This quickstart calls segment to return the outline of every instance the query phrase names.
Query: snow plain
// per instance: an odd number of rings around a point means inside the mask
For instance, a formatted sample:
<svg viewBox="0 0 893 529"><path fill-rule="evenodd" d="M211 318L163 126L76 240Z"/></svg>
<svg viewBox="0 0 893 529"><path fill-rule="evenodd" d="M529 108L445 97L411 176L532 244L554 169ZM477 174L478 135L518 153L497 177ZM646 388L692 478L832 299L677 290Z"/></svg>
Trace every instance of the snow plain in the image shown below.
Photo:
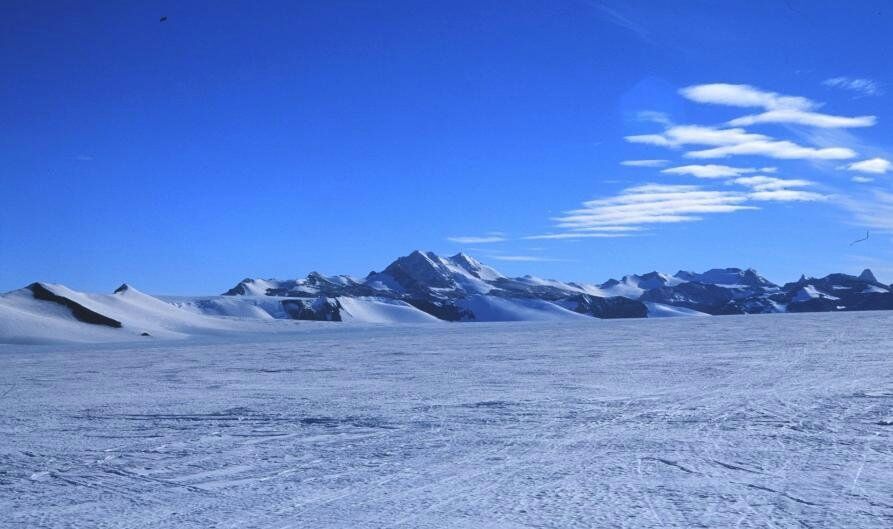
<svg viewBox="0 0 893 529"><path fill-rule="evenodd" d="M375 326L315 325L295 334L214 337L173 342L42 346L0 345L0 525L6 528L84 528L557 527L738 527L889 528L893 520L893 313L866 312L567 322L541 322Z"/></svg>

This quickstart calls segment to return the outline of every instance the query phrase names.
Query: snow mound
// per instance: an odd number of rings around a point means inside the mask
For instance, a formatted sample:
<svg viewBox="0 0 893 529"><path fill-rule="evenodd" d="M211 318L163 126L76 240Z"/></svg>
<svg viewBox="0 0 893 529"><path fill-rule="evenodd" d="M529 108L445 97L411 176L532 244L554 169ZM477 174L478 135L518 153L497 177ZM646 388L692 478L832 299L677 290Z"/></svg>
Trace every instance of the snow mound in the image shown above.
<svg viewBox="0 0 893 529"><path fill-rule="evenodd" d="M594 321L591 317L574 312L550 302L536 299L508 299L491 296L475 295L460 301L457 305L474 313L476 321L544 321L567 320L581 320Z"/></svg>
<svg viewBox="0 0 893 529"><path fill-rule="evenodd" d="M343 297L337 298L341 308L341 317L343 322L381 323L433 323L442 321L402 301L373 298L356 298Z"/></svg>
<svg viewBox="0 0 893 529"><path fill-rule="evenodd" d="M684 307L673 306L654 302L644 302L648 310L648 318L678 317L705 316L710 316L709 314Z"/></svg>
<svg viewBox="0 0 893 529"><path fill-rule="evenodd" d="M24 289L17 290L0 296L0 342L32 344L62 342L111 342L154 339L181 339L196 336L218 335L236 332L276 332L295 329L296 321L277 321L278 326L272 327L262 319L228 318L207 314L199 310L189 310L143 293L128 285L122 285L112 294L85 294L57 284L35 283Z"/></svg>

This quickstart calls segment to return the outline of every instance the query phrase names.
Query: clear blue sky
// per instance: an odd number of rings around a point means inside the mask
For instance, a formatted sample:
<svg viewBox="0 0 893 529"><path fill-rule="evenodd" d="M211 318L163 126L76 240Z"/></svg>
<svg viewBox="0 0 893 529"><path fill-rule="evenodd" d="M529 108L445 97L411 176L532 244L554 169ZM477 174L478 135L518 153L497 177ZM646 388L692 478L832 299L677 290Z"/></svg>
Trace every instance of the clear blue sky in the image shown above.
<svg viewBox="0 0 893 529"><path fill-rule="evenodd" d="M754 267L775 281L873 267L882 280L893 281L893 174L885 162L893 151L893 9L887 1L608 2L566 1L474 2L5 2L0 26L0 292L38 280L60 282L78 290L108 291L124 280L153 293L218 293L244 277L299 277L312 270L361 275L417 248L449 254L465 250L504 272L597 282L625 273L730 266ZM871 240L850 247L869 228Z"/></svg>

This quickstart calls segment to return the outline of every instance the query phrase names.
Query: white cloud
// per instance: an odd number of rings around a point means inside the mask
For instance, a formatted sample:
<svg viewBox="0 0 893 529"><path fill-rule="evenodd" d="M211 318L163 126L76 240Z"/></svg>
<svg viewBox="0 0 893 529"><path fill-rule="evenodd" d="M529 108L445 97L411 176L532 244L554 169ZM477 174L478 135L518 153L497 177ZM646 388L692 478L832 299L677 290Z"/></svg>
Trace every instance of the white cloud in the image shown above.
<svg viewBox="0 0 893 529"><path fill-rule="evenodd" d="M733 180L734 183L752 188L753 192L747 196L752 200L760 201L807 202L821 201L828 200L828 196L813 192L790 188L808 187L815 184L811 181L800 179L783 179L761 175L756 176L744 177Z"/></svg>
<svg viewBox="0 0 893 529"><path fill-rule="evenodd" d="M664 159L646 159L644 160L631 160L621 161L620 164L624 166L637 167L661 167L670 162Z"/></svg>
<svg viewBox="0 0 893 529"><path fill-rule="evenodd" d="M763 140L723 146L710 149L685 153L685 157L703 159L724 158L729 156L736 155L764 156L777 159L837 160L854 158L858 155L852 149L840 147L820 148L805 147L786 140L776 140L768 141Z"/></svg>
<svg viewBox="0 0 893 529"><path fill-rule="evenodd" d="M748 195L752 200L763 201L800 202L806 202L823 201L828 199L828 197L817 193L799 190L781 189L775 190L757 191Z"/></svg>
<svg viewBox="0 0 893 529"><path fill-rule="evenodd" d="M641 111L637 113L636 117L639 121L650 122L658 123L667 126L671 126L672 123L669 117L666 113L655 111Z"/></svg>
<svg viewBox="0 0 893 529"><path fill-rule="evenodd" d="M874 178L862 176L854 176L850 179L856 183L869 183L874 182Z"/></svg>
<svg viewBox="0 0 893 529"><path fill-rule="evenodd" d="M850 129L876 125L877 118L871 115L845 116L826 114L818 111L822 104L807 98L762 90L749 85L716 83L690 86L679 91L683 96L698 103L757 109L750 115L736 118L723 125L673 124L666 115L654 112L640 113L637 119L662 124L663 131L656 133L625 136L627 142L684 150L683 157L705 161L685 165L671 164L666 160L629 160L620 162L623 166L660 168L661 173L671 175L688 175L699 178L728 178L727 183L743 187L720 189L688 185L647 184L628 188L615 195L587 201L579 208L552 219L558 229L553 233L529 236L524 239L571 239L633 236L656 225L700 221L719 214L758 209L762 202L826 202L851 209L859 220L869 225L893 228L893 193L879 193L871 200L866 193L858 201L841 193L825 194L809 187L817 184L809 180L780 178L767 175L777 172L774 167L738 167L705 162L733 156L758 156L781 160L805 160L815 162L827 160L847 160L841 168L862 173L881 174L893 171L891 160L876 158L849 163L859 155L856 150L870 150L856 141ZM749 131L746 127L768 123L801 125L780 130L791 130L802 143ZM853 182L866 183L872 181L869 176L853 176ZM868 85L856 83L846 89L857 89ZM820 168L829 164L815 163Z"/></svg>
<svg viewBox="0 0 893 529"><path fill-rule="evenodd" d="M820 104L804 97L783 95L773 92L764 91L749 85L716 83L690 86L679 91L684 97L700 103L717 104L748 108L763 108L765 112L733 119L728 125L735 127L766 123L788 123L823 128L869 127L876 123L876 116L845 117L813 112Z"/></svg>
<svg viewBox="0 0 893 529"><path fill-rule="evenodd" d="M724 129L695 125L680 125L667 128L664 133L626 136L627 142L648 144L673 148L684 145L702 145L714 148L686 153L685 157L702 159L721 158L734 155L764 156L777 159L809 159L832 160L849 159L858 155L850 148L838 147L816 148L802 146L786 140L778 140L762 134L751 133L742 128L728 128Z"/></svg>
<svg viewBox="0 0 893 529"><path fill-rule="evenodd" d="M879 83L869 79L859 78L852 78L843 76L827 79L821 83L826 86L847 90L855 92L861 96L873 96L883 94L883 90Z"/></svg>
<svg viewBox="0 0 893 529"><path fill-rule="evenodd" d="M881 230L889 231L893 231L893 194L886 192L877 191L859 198L850 198L842 200L842 205L848 208L854 215L856 219L861 225Z"/></svg>
<svg viewBox="0 0 893 529"><path fill-rule="evenodd" d="M890 161L883 158L874 158L853 163L847 166L848 170L852 171L875 174L883 174L893 169L893 165Z"/></svg>
<svg viewBox="0 0 893 529"><path fill-rule="evenodd" d="M546 257L523 255L490 255L488 258L501 261L526 262L552 262L559 261L561 260Z"/></svg>
<svg viewBox="0 0 893 529"><path fill-rule="evenodd" d="M811 186L814 182L801 179L784 179L762 175L737 178L732 183L750 187L753 191L746 196L750 199L755 201L808 202L827 200L829 197L818 193L796 189L789 189Z"/></svg>
<svg viewBox="0 0 893 529"><path fill-rule="evenodd" d="M871 115L867 116L849 117L831 115L794 109L779 109L769 111L759 114L746 116L734 119L727 123L732 126L746 126L767 123L788 123L823 128L841 128L868 127L876 125L876 117Z"/></svg>
<svg viewBox="0 0 893 529"><path fill-rule="evenodd" d="M630 236L626 233L611 233L567 232L555 233L529 236L523 238L527 240L557 240L570 239L593 238L620 238Z"/></svg>
<svg viewBox="0 0 893 529"><path fill-rule="evenodd" d="M725 213L755 208L741 204L747 200L742 194L723 191L707 191L697 186L648 184L626 189L616 196L583 202L583 208L567 212L564 216L554 219L559 227L575 232L587 232L608 227L637 227L653 224L687 222L700 220L702 214Z"/></svg>
<svg viewBox="0 0 893 529"><path fill-rule="evenodd" d="M447 240L459 244L482 244L502 242L507 240L503 234L499 233L493 233L483 236L457 236L447 237Z"/></svg>
<svg viewBox="0 0 893 529"><path fill-rule="evenodd" d="M804 187L814 185L814 182L800 179L784 179L762 175L743 177L733 180L732 183L750 187L757 191L765 191L778 190L793 187Z"/></svg>
<svg viewBox="0 0 893 529"><path fill-rule="evenodd" d="M642 143L660 146L673 147L684 145L697 145L718 146L733 145L748 142L770 140L766 135L749 133L742 128L720 129L712 127L693 125L681 125L667 128L662 134L633 135L624 137L630 143Z"/></svg>
<svg viewBox="0 0 893 529"><path fill-rule="evenodd" d="M721 165L708 164L706 165L689 165L664 169L660 172L667 174L682 175L690 175L699 178L718 178L740 176L740 175L758 172L774 172L775 168L769 167L760 169L754 168L740 168Z"/></svg>
<svg viewBox="0 0 893 529"><path fill-rule="evenodd" d="M739 107L756 107L768 110L789 109L806 110L818 107L816 103L806 98L794 96L786 96L773 92L764 91L749 85L739 84L715 83L689 86L680 90L681 95L690 100L700 103L715 104Z"/></svg>

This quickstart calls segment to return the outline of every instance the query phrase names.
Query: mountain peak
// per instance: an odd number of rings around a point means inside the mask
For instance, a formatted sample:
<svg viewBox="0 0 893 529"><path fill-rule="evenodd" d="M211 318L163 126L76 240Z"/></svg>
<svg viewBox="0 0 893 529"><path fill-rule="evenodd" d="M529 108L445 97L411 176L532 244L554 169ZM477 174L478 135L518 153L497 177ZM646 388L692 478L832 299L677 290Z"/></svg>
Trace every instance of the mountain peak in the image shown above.
<svg viewBox="0 0 893 529"><path fill-rule="evenodd" d="M460 252L448 258L452 261L458 264L466 263L477 268L481 267L481 263L474 258L464 252Z"/></svg>
<svg viewBox="0 0 893 529"><path fill-rule="evenodd" d="M877 280L873 273L870 269L866 268L861 273L858 277L864 281L870 282L877 283Z"/></svg>
<svg viewBox="0 0 893 529"><path fill-rule="evenodd" d="M679 270L674 277L685 281L716 285L742 285L752 287L773 287L777 285L762 277L755 269L751 268L743 269L735 267L728 267L726 268L714 268L702 273L698 273Z"/></svg>

